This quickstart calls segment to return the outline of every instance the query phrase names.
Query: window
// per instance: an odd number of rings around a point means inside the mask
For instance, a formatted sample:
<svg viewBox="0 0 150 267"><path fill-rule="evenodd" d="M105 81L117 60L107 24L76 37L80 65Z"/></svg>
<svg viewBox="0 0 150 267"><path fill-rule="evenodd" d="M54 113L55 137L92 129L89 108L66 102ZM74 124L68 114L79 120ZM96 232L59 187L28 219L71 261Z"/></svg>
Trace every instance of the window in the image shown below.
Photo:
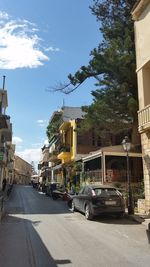
<svg viewBox="0 0 150 267"><path fill-rule="evenodd" d="M114 196L118 195L117 191L115 189L107 188L97 188L93 191L95 191L96 196L106 197L107 196Z"/></svg>
<svg viewBox="0 0 150 267"><path fill-rule="evenodd" d="M84 195L88 195L89 189L88 191L88 187L85 187L84 189L84 193L83 191Z"/></svg>
<svg viewBox="0 0 150 267"><path fill-rule="evenodd" d="M84 188L82 188L80 189L78 194L83 194Z"/></svg>
<svg viewBox="0 0 150 267"><path fill-rule="evenodd" d="M86 195L87 195L91 196L92 194L91 189L90 188L86 186L84 189L84 190L83 194Z"/></svg>

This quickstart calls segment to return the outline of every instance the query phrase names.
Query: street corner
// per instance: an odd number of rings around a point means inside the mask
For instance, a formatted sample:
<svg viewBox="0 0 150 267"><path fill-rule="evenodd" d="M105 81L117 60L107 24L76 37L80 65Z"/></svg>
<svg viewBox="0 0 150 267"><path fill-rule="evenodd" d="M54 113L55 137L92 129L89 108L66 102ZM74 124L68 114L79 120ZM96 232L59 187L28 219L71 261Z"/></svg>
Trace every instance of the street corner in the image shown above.
<svg viewBox="0 0 150 267"><path fill-rule="evenodd" d="M133 221L138 223L139 224L143 224L145 221L145 219L141 216L137 214L134 214L130 215L127 213L125 213L125 217Z"/></svg>
<svg viewBox="0 0 150 267"><path fill-rule="evenodd" d="M150 236L150 217L148 216L143 215L139 214L135 214L131 215L126 214L126 217L131 220L138 223L139 224L141 224L145 226L147 230L146 230L149 236Z"/></svg>

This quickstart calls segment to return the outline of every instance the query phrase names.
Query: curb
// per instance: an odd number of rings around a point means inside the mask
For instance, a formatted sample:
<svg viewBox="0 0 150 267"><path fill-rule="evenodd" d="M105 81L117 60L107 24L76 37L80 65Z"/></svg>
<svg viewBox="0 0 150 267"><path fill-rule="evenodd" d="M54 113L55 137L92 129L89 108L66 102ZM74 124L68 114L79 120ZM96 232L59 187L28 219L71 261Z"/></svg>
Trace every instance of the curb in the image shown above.
<svg viewBox="0 0 150 267"><path fill-rule="evenodd" d="M0 223L1 223L6 214L6 212L4 210L0 212Z"/></svg>
<svg viewBox="0 0 150 267"><path fill-rule="evenodd" d="M126 213L125 216L127 218L139 224L144 224L142 225L147 226L147 230L150 234L150 218L144 218L141 214L141 216L137 214L131 215L130 215Z"/></svg>

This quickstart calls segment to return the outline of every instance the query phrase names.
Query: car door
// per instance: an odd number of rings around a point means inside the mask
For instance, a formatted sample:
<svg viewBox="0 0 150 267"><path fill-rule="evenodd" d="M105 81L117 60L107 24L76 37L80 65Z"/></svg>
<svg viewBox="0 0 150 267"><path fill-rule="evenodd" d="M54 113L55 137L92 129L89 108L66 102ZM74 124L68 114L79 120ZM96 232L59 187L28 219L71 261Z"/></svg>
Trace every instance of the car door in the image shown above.
<svg viewBox="0 0 150 267"><path fill-rule="evenodd" d="M79 194L74 197L74 202L75 206L79 211L80 209L80 197L81 199L83 194L84 188L82 187L79 191L78 193Z"/></svg>
<svg viewBox="0 0 150 267"><path fill-rule="evenodd" d="M85 205L90 202L91 196L90 191L88 186L85 186L83 190L81 196L80 194L79 202L79 206L81 211L84 212L85 210Z"/></svg>

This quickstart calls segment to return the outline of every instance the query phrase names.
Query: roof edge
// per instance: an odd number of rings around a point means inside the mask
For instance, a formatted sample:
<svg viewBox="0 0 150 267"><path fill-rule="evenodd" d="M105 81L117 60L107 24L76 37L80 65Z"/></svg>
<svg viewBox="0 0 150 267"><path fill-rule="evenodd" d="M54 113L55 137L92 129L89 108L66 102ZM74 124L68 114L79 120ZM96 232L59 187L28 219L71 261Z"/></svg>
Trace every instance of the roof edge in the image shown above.
<svg viewBox="0 0 150 267"><path fill-rule="evenodd" d="M150 2L149 0L138 0L133 7L132 12L131 10L132 18L132 19L136 21L137 19L138 21L138 19L142 13L148 5Z"/></svg>

